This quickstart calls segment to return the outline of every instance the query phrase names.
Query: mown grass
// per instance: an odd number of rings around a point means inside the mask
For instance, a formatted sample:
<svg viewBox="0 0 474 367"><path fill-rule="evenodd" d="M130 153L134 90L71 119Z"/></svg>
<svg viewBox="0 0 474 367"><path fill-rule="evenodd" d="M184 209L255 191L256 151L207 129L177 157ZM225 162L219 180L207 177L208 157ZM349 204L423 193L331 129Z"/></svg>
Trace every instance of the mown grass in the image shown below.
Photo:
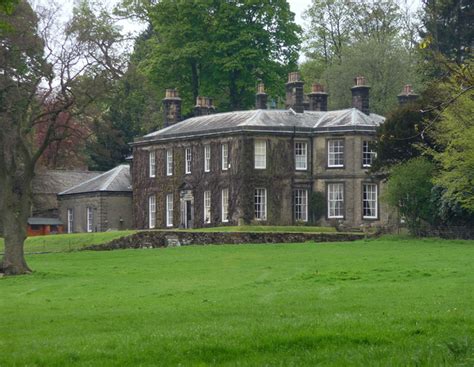
<svg viewBox="0 0 474 367"><path fill-rule="evenodd" d="M137 231L130 230L128 231L117 231L105 232L83 233L63 234L53 235L29 237L25 242L25 253L50 252L64 252L77 250L90 245L100 244L108 242L114 239L129 235L134 233ZM0 253L3 253L4 249L4 242L3 238L0 238Z"/></svg>
<svg viewBox="0 0 474 367"><path fill-rule="evenodd" d="M28 256L28 262L35 271L34 275L0 279L0 366L204 366L208 365L241 366L413 366L474 366L474 275L472 269L474 241L417 240L392 237L351 243L217 246L196 246L162 249L59 253Z"/></svg>

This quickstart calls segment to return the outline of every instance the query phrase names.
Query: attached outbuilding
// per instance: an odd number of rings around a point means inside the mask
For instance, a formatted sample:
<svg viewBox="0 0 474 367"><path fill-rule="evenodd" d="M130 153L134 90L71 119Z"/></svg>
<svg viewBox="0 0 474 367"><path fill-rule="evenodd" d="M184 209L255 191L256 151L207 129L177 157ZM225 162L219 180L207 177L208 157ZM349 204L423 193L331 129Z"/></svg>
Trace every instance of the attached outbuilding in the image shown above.
<svg viewBox="0 0 474 367"><path fill-rule="evenodd" d="M132 192L130 170L129 165L121 165L98 176L83 182L64 191L58 194L60 217L65 225L65 230L68 233L81 232L102 232L110 230L122 230L132 228L133 219L132 214Z"/></svg>

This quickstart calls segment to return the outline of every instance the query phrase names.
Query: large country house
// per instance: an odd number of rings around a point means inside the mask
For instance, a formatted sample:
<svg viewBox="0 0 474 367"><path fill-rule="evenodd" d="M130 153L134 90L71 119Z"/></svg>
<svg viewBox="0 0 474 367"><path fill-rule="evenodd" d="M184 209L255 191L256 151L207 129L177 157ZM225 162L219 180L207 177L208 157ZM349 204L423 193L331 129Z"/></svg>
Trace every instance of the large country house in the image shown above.
<svg viewBox="0 0 474 367"><path fill-rule="evenodd" d="M384 117L370 112L369 103L369 89L363 77L356 78L352 93L352 108L327 112L327 94L320 84L314 84L311 93L306 96L298 73L290 73L286 89L286 110L267 110L267 98L263 85L259 85L255 110L215 114L211 99L199 97L195 109L195 117L181 121L181 100L175 90L167 90L163 103L166 127L136 140L133 144L133 163L132 167L134 219L136 228L185 228L252 223L287 225L308 222L314 194L324 195L326 203L320 223L327 224L342 223L352 228L365 223L387 224L390 219L389 211L381 205L379 199L384 186L367 172L374 157L370 143L375 137L376 128L384 121ZM401 102L411 98L412 93L410 89L400 96Z"/></svg>

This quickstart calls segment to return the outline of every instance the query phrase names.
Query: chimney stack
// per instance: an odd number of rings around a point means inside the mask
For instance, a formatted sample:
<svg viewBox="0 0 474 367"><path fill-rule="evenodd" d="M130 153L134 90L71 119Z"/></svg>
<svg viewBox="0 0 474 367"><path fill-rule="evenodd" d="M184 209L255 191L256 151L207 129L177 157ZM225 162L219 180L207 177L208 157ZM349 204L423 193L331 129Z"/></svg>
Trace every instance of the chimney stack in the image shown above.
<svg viewBox="0 0 474 367"><path fill-rule="evenodd" d="M327 94L325 91L324 86L318 83L313 83L312 86L312 91L309 95L308 93L309 103L309 110L312 111L327 111L328 92Z"/></svg>
<svg viewBox="0 0 474 367"><path fill-rule="evenodd" d="M176 89L166 89L165 97L162 101L164 109L164 127L169 126L181 121L181 99Z"/></svg>
<svg viewBox="0 0 474 367"><path fill-rule="evenodd" d="M368 115L370 114L369 99L369 93L370 87L366 85L365 77L359 76L354 79L356 85L351 88L352 94L352 107L356 108Z"/></svg>
<svg viewBox="0 0 474 367"><path fill-rule="evenodd" d="M304 82L300 80L300 74L297 72L293 72L288 74L288 83L286 83L286 108L292 108L295 112L300 113L304 113L304 92L303 90Z"/></svg>
<svg viewBox="0 0 474 367"><path fill-rule="evenodd" d="M263 83L259 83L257 87L256 100L256 109L267 109L267 99L268 95L265 92L265 88Z"/></svg>
<svg viewBox="0 0 474 367"><path fill-rule="evenodd" d="M201 96L196 97L196 104L194 108L194 116L201 116L208 115L209 113L209 98Z"/></svg>
<svg viewBox="0 0 474 367"><path fill-rule="evenodd" d="M408 84L404 86L402 93L400 93L397 97L400 105L404 105L410 103L411 103L418 99L419 95L415 93L414 93L412 85Z"/></svg>
<svg viewBox="0 0 474 367"><path fill-rule="evenodd" d="M214 114L216 112L216 108L213 104L213 98L206 98L206 104L208 108L208 114Z"/></svg>

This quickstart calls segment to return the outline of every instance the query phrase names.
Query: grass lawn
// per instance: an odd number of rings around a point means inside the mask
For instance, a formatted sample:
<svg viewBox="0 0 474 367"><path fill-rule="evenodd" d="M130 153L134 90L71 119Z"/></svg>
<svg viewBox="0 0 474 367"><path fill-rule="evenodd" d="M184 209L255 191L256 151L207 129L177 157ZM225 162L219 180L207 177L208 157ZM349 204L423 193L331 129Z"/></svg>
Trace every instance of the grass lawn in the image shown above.
<svg viewBox="0 0 474 367"><path fill-rule="evenodd" d="M28 255L28 263L36 271L33 275L0 279L0 366L203 366L207 365L242 366L419 366L474 366L474 241L417 240L387 237L381 239L348 243L220 246L195 246L165 249L125 250L105 252L78 252Z"/></svg>
<svg viewBox="0 0 474 367"><path fill-rule="evenodd" d="M25 245L25 253L46 252L64 252L76 250L91 245L105 243L117 238L135 233L137 231L130 230L128 231L115 231L107 232L85 233L64 234L32 237L27 238ZM4 242L3 238L0 238L0 253L3 253L4 249Z"/></svg>

